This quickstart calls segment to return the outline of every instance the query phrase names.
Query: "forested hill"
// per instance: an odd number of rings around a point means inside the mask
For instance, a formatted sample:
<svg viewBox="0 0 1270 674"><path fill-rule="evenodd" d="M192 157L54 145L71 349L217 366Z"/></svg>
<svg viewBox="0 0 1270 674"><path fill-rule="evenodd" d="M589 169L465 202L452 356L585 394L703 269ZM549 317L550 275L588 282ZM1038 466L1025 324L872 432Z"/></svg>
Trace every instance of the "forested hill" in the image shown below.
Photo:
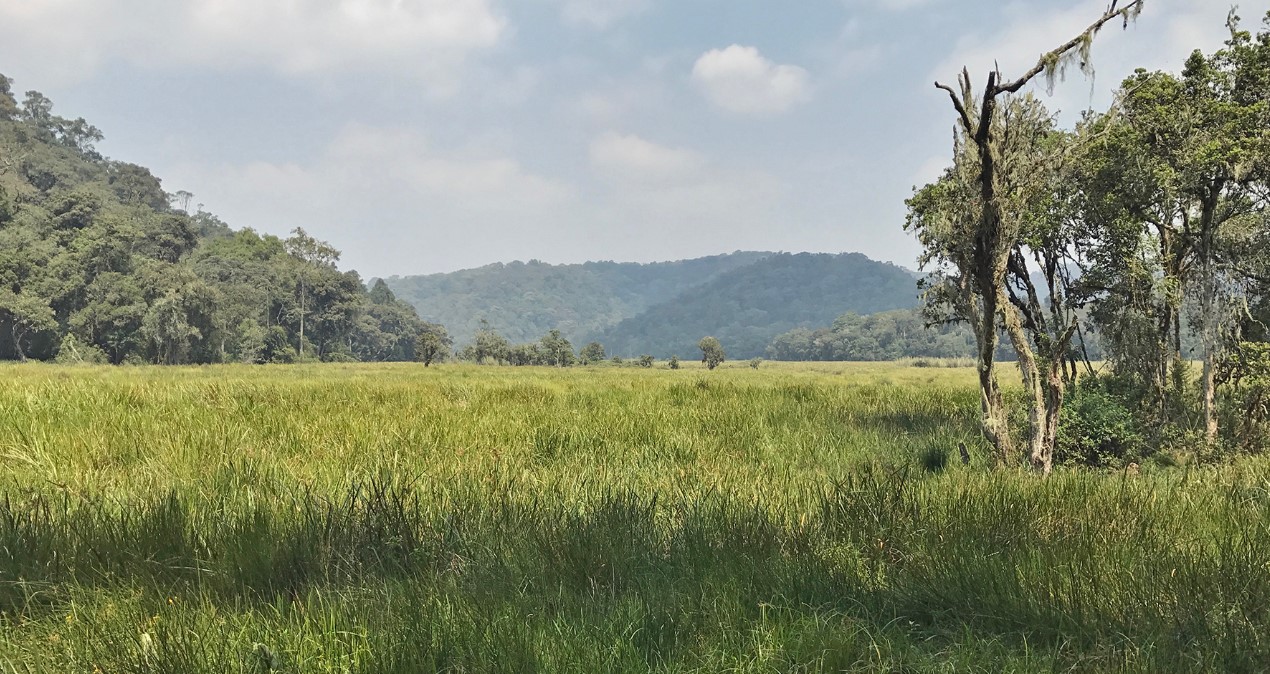
<svg viewBox="0 0 1270 674"><path fill-rule="evenodd" d="M230 227L211 214L191 207L193 194L165 192L159 179L142 166L104 157L95 149L103 134L85 120L57 116L49 99L32 90L19 101L9 80L0 75L0 358L136 363L288 362L298 360L401 360L446 358L453 344L466 345L484 322L513 342L530 342L555 329L578 344L599 338L617 355L693 355L696 342L708 333L720 338L732 357L761 355L772 338L793 328L823 326L846 311L866 313L915 305L915 280L907 271L857 255L796 255L744 251L686 261L645 264L602 262L557 266L537 262L499 264L452 274L390 279L368 289L357 272L338 269L339 251L297 229L288 239Z"/></svg>
<svg viewBox="0 0 1270 674"><path fill-rule="evenodd" d="M621 355L696 356L698 339L709 334L720 340L730 358L762 357L773 338L795 328L827 325L846 312L864 314L914 307L919 303L916 279L911 273L895 265L874 261L858 253L837 254L774 254L742 268L735 269L590 337L603 343L609 352Z"/></svg>
<svg viewBox="0 0 1270 674"><path fill-rule="evenodd" d="M423 349L440 355L448 347L442 328L422 322L412 307L395 299L385 285L368 290L357 273L337 269L338 251L298 230L287 240L246 230L234 231L208 212L188 212L193 194L166 194L159 179L144 167L103 157L95 148L103 133L84 120L55 116L52 102L38 92L28 92L19 104L9 79L0 75L0 359L44 359L120 363L290 362L298 359L349 360L401 360L417 358Z"/></svg>
<svg viewBox="0 0 1270 674"><path fill-rule="evenodd" d="M385 279L389 287L403 300L414 305L425 318L446 325L458 345L469 343L484 321L512 342L534 341L553 328L574 340L596 334L655 305L669 300L728 271L749 265L772 254L763 252L738 252L690 260L644 264L607 262L555 265L534 261L492 265L450 273Z"/></svg>

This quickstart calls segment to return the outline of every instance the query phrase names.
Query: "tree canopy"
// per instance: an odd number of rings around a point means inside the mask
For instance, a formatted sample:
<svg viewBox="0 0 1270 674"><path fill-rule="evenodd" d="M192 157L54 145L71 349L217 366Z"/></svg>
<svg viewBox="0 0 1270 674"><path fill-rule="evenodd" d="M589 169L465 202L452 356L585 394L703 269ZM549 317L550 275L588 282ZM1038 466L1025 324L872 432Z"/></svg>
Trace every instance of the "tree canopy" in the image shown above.
<svg viewBox="0 0 1270 674"><path fill-rule="evenodd" d="M1033 77L1077 56L1084 60L1090 41L1104 24L1123 17L1126 24L1143 5L1139 2L1115 3L1077 38L1048 53L1020 79L1007 82L994 70L982 95L977 94L963 71L959 91L944 85L957 114L953 165L935 182L916 191L909 204L908 228L923 243L927 318L933 322L961 321L972 327L977 352L984 434L1005 462L1014 459L1015 434L996 378L995 357L1003 334L1015 353L1028 404L1027 457L1034 469L1047 474L1052 468L1067 391L1098 381L1087 337L1097 332L1124 403L1145 419L1158 444L1167 433L1200 432L1211 447L1220 439L1222 400L1240 396L1237 390L1219 390L1260 362L1249 339L1264 339L1260 309L1270 288L1261 249L1270 234L1270 25L1256 36L1240 29L1238 16L1230 15L1230 39L1215 53L1193 52L1179 74L1139 70L1121 85L1114 107L1103 113L1088 112L1074 129L1064 131L1036 99L1018 91ZM1200 359L1199 396L1191 398L1190 356ZM1193 354L1184 346L1188 333L1199 343Z"/></svg>
<svg viewBox="0 0 1270 674"><path fill-rule="evenodd" d="M192 193L169 195L148 168L103 157L95 149L103 134L84 120L56 116L52 100L32 90L18 104L10 80L0 75L0 358L143 363L285 362L303 358L330 360L415 360L418 337L437 331L380 281L369 291L356 272L338 270L339 251L299 229L286 239L245 229L234 231L209 212L189 212Z"/></svg>

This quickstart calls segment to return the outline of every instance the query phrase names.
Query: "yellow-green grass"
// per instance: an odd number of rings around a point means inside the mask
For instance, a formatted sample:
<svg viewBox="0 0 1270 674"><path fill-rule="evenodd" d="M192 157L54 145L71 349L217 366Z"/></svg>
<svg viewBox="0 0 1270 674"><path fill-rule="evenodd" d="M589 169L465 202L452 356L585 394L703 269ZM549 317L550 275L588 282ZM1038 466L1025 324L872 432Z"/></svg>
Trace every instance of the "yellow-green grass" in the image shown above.
<svg viewBox="0 0 1270 674"><path fill-rule="evenodd" d="M771 496L838 476L854 461L878 459L904 461L931 443L952 447L973 435L973 393L968 372L903 368L882 364L772 364L757 371L746 367L715 370L573 369L395 365L320 365L296 367L102 368L7 367L0 371L0 404L5 411L0 433L1 479L16 485L64 487L72 492L150 493L171 488L198 491L222 489L217 481L263 475L324 490L345 488L350 479L388 474L447 484L453 480L513 479L567 489L597 483L647 489L712 487Z"/></svg>
<svg viewBox="0 0 1270 674"><path fill-rule="evenodd" d="M1120 473L1066 472L1044 481L1016 471L988 471L976 434L977 400L972 370L875 364L730 363L712 372L688 363L680 370L603 367L560 370L400 365L171 368L59 368L37 365L0 367L0 672L401 672L1166 671L1258 671L1270 658L1266 601L1270 594L1270 466L1258 458L1220 467ZM962 467L956 447L968 444L973 464Z"/></svg>

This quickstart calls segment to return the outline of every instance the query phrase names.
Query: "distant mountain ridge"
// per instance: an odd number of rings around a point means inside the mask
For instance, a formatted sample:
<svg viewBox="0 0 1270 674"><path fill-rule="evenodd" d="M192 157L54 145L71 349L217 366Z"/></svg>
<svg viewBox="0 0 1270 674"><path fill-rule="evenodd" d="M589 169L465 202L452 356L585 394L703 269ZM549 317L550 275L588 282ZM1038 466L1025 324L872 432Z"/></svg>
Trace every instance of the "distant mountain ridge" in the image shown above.
<svg viewBox="0 0 1270 674"><path fill-rule="evenodd" d="M724 273L710 281L593 336L613 353L628 355L647 353L659 357L697 357L696 345L701 336L710 335L719 338L730 358L750 358L764 355L772 339L794 328L825 326L844 313L852 312L863 315L918 306L917 284L911 272L893 264L875 261L859 253L829 254L774 254L747 266Z"/></svg>
<svg viewBox="0 0 1270 674"><path fill-rule="evenodd" d="M537 261L501 263L449 273L383 279L398 297L416 307L421 315L446 326L457 345L468 343L484 321L514 343L536 340L555 328L574 341L598 333L659 303L665 302L728 271L752 264L772 254L768 252L738 251L733 253L680 261L648 263L587 262L580 264L554 265Z"/></svg>
<svg viewBox="0 0 1270 674"><path fill-rule="evenodd" d="M558 329L578 347L593 339L605 345L610 354L695 357L696 342L707 334L719 337L731 358L761 356L772 339L794 328L824 326L847 311L862 314L915 307L918 303L915 276L908 270L855 253L827 254L738 251L730 254L673 262L641 263L592 262L557 266L536 261L498 264L453 273L384 279L397 296L415 306L423 318L447 325L458 346L470 342L483 321L516 344L536 340L552 329Z"/></svg>

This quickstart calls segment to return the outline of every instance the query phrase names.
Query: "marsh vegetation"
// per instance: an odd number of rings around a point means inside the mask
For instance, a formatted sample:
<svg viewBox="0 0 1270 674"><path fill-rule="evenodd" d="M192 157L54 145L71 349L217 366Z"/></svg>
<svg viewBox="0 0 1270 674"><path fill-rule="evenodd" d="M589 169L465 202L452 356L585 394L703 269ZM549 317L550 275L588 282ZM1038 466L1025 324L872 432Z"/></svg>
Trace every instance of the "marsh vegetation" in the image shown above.
<svg viewBox="0 0 1270 674"><path fill-rule="evenodd" d="M0 381L0 593L0 672L980 671L1255 671L1267 660L1265 596L1270 596L1270 467L1261 458L1166 468L1157 459L1130 470L1067 470L1045 481L1018 470L987 469L990 450L979 438L974 370L883 365L766 363L759 371L739 361L710 372L695 362L669 368L507 369L471 366L345 365L136 369L8 367ZM973 460L964 466L955 449L967 441Z"/></svg>

